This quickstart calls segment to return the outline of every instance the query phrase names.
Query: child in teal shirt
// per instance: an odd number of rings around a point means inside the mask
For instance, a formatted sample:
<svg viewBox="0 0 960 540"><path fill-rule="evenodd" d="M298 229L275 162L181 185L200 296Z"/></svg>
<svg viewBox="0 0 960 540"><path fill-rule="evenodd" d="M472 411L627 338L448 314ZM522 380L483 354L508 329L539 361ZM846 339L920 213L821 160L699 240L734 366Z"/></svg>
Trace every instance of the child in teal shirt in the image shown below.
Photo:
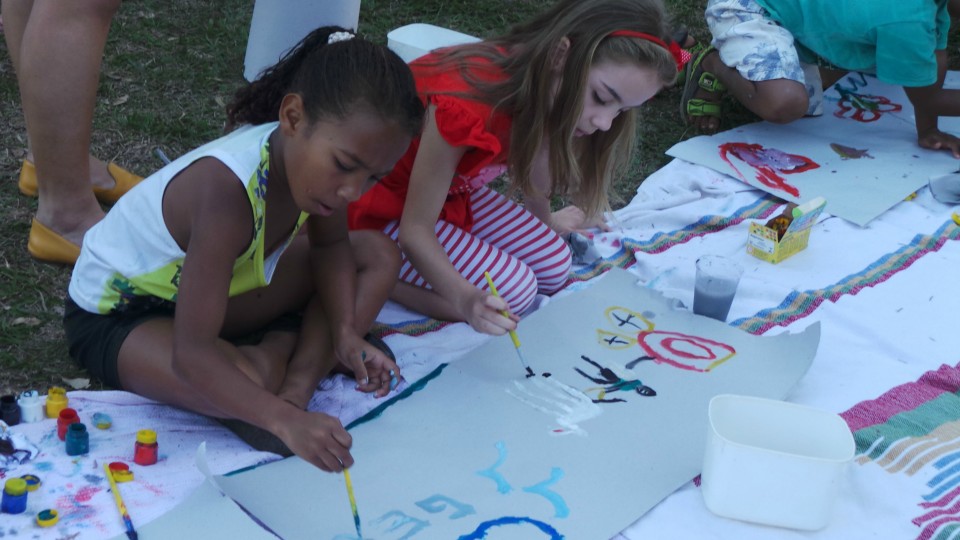
<svg viewBox="0 0 960 540"><path fill-rule="evenodd" d="M919 145L925 148L947 150L960 159L960 139L939 130L938 117L960 115L960 91L943 88L947 62L946 49L950 20L948 9L956 13L960 8L960 0L709 0L705 16L713 37L710 47L705 48L689 66L682 102L682 115L701 130L711 132L718 128L720 112L719 91L727 90L749 109L765 120L784 124L804 116L822 114L822 91L849 70L873 74L883 82L903 86L914 108Z"/></svg>

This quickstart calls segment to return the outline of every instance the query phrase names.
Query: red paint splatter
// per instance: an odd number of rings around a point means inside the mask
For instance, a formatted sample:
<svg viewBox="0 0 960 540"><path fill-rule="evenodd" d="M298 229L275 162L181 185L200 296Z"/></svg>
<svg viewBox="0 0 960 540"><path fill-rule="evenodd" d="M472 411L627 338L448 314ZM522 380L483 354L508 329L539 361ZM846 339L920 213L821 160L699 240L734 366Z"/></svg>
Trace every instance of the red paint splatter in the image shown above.
<svg viewBox="0 0 960 540"><path fill-rule="evenodd" d="M616 239L611 243L612 247L618 248L622 245L620 240L618 239Z"/></svg>
<svg viewBox="0 0 960 540"><path fill-rule="evenodd" d="M155 495L160 496L166 496L167 492L159 486L145 481L138 482L140 487L149 491Z"/></svg>
<svg viewBox="0 0 960 540"><path fill-rule="evenodd" d="M97 487L91 486L87 486L82 488L78 491L74 497L74 501L81 503L90 501L95 495L101 491L101 489Z"/></svg>
<svg viewBox="0 0 960 540"><path fill-rule="evenodd" d="M841 96L838 102L838 107L834 114L838 118L850 118L863 123L873 122L879 120L883 114L891 112L898 112L902 110L902 106L892 102L884 96L858 94L851 92L841 92Z"/></svg>
<svg viewBox="0 0 960 540"><path fill-rule="evenodd" d="M785 192L799 198L799 189L789 184L777 173L786 174L793 174L819 168L818 164L804 156L786 153L780 150L772 148L764 148L762 145L738 142L729 142L720 145L720 157L745 181L744 177L727 156L732 156L744 162L755 169L757 173L756 180L765 186Z"/></svg>
<svg viewBox="0 0 960 540"><path fill-rule="evenodd" d="M865 88L868 84L866 77L858 72L835 84L835 88L840 95L838 102L838 109L833 113L838 118L850 118L863 123L876 121L885 113L902 111L902 105L890 101L887 97L858 93L861 88Z"/></svg>

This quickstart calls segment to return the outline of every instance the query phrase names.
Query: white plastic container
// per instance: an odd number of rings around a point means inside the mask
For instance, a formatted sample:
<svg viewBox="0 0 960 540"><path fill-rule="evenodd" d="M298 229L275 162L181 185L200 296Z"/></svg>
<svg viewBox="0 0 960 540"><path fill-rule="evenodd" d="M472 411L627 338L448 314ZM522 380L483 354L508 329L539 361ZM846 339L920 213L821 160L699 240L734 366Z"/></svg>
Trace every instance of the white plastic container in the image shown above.
<svg viewBox="0 0 960 540"><path fill-rule="evenodd" d="M837 414L787 402L753 397L726 394L713 397L709 405L709 430L702 474L701 490L707 507L717 515L764 524L806 530L816 530L825 527L829 521L840 483L855 452L855 444L848 426Z"/></svg>
<svg viewBox="0 0 960 540"><path fill-rule="evenodd" d="M459 44L477 42L479 38L452 30L424 23L414 23L390 31L387 35L388 47L408 63L422 56L435 49Z"/></svg>

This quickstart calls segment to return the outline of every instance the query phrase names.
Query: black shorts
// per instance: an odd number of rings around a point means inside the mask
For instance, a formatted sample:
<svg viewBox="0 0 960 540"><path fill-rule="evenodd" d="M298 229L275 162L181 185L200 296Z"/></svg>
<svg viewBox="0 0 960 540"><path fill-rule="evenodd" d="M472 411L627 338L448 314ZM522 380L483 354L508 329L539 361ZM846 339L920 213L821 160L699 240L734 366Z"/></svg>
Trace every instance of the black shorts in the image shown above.
<svg viewBox="0 0 960 540"><path fill-rule="evenodd" d="M122 344L133 329L149 320L161 317L173 317L175 304L171 302L159 302L122 313L104 315L92 313L80 308L67 294L63 322L70 356L80 366L112 388L122 389L118 371L118 357Z"/></svg>
<svg viewBox="0 0 960 540"><path fill-rule="evenodd" d="M162 317L173 318L176 304L156 298L144 297L128 305L122 313L113 313L106 315L91 313L81 308L67 295L65 300L64 325L70 356L80 366L109 386L119 389L123 388L118 375L118 356L122 345L132 330L150 320ZM229 341L237 345L258 343L264 334L271 331L298 332L302 321L301 313L289 313L279 317L256 333Z"/></svg>

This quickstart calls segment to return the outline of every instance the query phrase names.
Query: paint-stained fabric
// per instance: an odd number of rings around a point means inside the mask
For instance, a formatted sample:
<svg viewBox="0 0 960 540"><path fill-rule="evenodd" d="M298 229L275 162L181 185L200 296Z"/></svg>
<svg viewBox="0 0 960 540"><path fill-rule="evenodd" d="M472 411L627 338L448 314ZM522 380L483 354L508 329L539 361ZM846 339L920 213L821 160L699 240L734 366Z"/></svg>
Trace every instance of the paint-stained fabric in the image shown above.
<svg viewBox="0 0 960 540"><path fill-rule="evenodd" d="M69 295L85 311L103 314L121 312L144 302L176 301L181 270L185 254L169 232L163 218L162 203L166 187L183 169L200 158L211 157L220 161L230 169L245 187L250 203L254 223L251 242L244 252L235 262L229 292L233 296L269 284L278 259L307 217L307 213L301 213L296 226L284 245L265 258L264 233L265 201L269 171L268 138L278 124L270 123L258 126L244 127L187 154L150 176L119 200L105 218L86 233L81 254L74 269L69 287Z"/></svg>

